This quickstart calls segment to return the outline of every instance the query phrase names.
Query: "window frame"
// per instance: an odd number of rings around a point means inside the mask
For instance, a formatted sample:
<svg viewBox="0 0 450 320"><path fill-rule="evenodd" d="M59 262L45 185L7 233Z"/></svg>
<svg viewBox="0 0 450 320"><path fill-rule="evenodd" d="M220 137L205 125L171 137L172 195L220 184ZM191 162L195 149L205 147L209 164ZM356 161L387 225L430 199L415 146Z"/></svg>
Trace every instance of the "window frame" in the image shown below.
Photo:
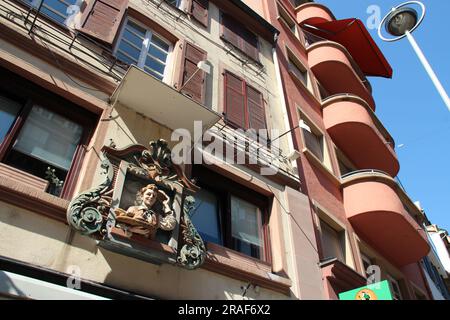
<svg viewBox="0 0 450 320"><path fill-rule="evenodd" d="M90 140L98 122L98 116L75 104L68 101L62 97L48 91L14 75L7 76L10 73L5 71L0 78L0 94L5 95L11 99L20 102L22 106L11 128L5 136L4 140L0 146L0 162L14 168L16 167L6 164L5 162L12 150L15 142L24 126L33 106L39 106L51 112L64 117L82 126L83 132L75 151L60 194L58 197L64 199L70 199L73 194L74 190L86 152L86 147ZM20 171L27 172L17 168L16 169Z"/></svg>
<svg viewBox="0 0 450 320"><path fill-rule="evenodd" d="M219 206L219 213L220 235L222 240L222 244L212 243L216 246L224 247L248 258L256 260L268 264L272 263L270 242L269 225L269 219L271 203L270 199L242 185L235 182L230 179L215 172L202 165L193 165L192 177L196 180L197 185L214 194L218 198ZM233 196L247 202L259 208L261 216L261 241L263 245L260 251L260 257L258 258L236 250L233 245L232 232L231 197ZM242 197L243 193L247 197Z"/></svg>
<svg viewBox="0 0 450 320"><path fill-rule="evenodd" d="M124 20L119 33L115 42L113 52L113 56L124 63L131 65L126 62L121 60L116 56L119 50L119 47L122 41L126 26L127 26L129 21L145 30L145 35L138 60L137 64L131 64L138 68L150 74L159 80L165 83L170 83L172 71L174 66L173 56L175 45L174 43L154 30L152 27L148 26L137 19L127 15ZM145 65L146 59L149 54L152 36L155 35L159 38L169 46L169 50L167 52L167 56L164 71L163 78L159 79L147 71L145 69ZM144 50L145 45L143 44L147 41L148 43L148 48Z"/></svg>

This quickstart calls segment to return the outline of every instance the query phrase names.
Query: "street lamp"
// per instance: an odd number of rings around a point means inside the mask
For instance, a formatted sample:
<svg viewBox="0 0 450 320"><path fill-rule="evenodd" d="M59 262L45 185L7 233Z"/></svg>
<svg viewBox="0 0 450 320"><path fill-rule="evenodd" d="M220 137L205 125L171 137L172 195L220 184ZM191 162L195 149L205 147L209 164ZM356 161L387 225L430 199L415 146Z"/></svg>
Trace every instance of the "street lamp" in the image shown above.
<svg viewBox="0 0 450 320"><path fill-rule="evenodd" d="M415 31L422 22L425 16L426 10L425 5L418 1L409 1L392 8L391 10L383 19L380 24L378 30L378 34L381 39L388 42L392 42L397 41L406 37L409 41L427 72L445 103L450 112L450 100L444 88L432 68L419 46L412 35L412 32ZM383 35L382 28L384 25L387 32L395 38L388 38ZM420 17L416 10L407 5L418 5L421 9Z"/></svg>

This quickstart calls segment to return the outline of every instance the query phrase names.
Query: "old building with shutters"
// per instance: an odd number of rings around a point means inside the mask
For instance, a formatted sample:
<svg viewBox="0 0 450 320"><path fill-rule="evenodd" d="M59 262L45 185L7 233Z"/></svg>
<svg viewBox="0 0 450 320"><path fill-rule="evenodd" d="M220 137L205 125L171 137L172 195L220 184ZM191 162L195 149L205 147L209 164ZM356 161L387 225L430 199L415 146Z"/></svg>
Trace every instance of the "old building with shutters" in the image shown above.
<svg viewBox="0 0 450 320"><path fill-rule="evenodd" d="M289 129L274 49L279 31L241 1L79 0L55 1L5 0L0 2L0 143L0 296L7 298L64 298L73 299L126 298L185 299L301 299L297 282L300 269L297 263L302 260L303 274L311 273L317 276L308 286L311 297L321 298L322 283L315 269L318 261L311 217L302 213L309 205L297 173L296 155ZM304 248L293 247L293 235L304 244ZM178 162L174 154L180 154L185 161Z"/></svg>
<svg viewBox="0 0 450 320"><path fill-rule="evenodd" d="M421 262L430 250L424 227L424 215L402 188L396 177L399 170L399 163L395 151L395 141L375 114L376 106L368 76L391 78L392 74L391 68L364 25L358 18L337 19L328 8L314 1L295 0L261 1L245 0L250 6L280 31L276 52L278 59L290 127L298 129L292 131L294 148L301 153L298 163L298 173L302 183L302 192L308 196L311 215L314 223L319 263L316 271L323 281L323 296L329 299L337 299L340 293L364 286L370 276L377 275L376 281L388 280L393 299L432 299ZM301 297L310 297L307 288L311 275L300 272L298 280ZM304 246L301 242L294 240L293 247Z"/></svg>
<svg viewBox="0 0 450 320"><path fill-rule="evenodd" d="M322 34L307 33L308 25L330 22L329 28L348 25L319 4L285 0L174 0L1 0L0 5L0 298L76 299L336 299L339 293L365 285L367 265L381 266L381 279L388 279L397 298L429 297L418 261L429 252L420 229L420 213L394 179L399 167L393 147L394 141L374 114L375 106L366 75L386 75L390 68L379 50L364 52L373 42L361 42L362 58L339 39L324 39ZM378 63L362 65L367 54L376 55Z"/></svg>

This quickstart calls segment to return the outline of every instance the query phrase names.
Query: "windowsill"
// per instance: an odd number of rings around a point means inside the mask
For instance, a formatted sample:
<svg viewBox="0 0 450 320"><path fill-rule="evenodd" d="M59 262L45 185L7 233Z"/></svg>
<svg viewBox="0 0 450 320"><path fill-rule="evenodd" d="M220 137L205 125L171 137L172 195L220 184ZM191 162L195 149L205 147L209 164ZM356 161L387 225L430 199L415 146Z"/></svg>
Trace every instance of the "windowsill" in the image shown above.
<svg viewBox="0 0 450 320"><path fill-rule="evenodd" d="M310 162L317 168L321 170L335 185L340 187L341 183L341 180L327 167L308 149L305 147L302 151Z"/></svg>
<svg viewBox="0 0 450 320"><path fill-rule="evenodd" d="M239 280L253 283L267 289L282 293L289 296L290 288L293 284L289 278L278 275L271 272L271 266L269 263L253 258L232 250L213 243L207 243L206 245L208 249L207 258L202 268L217 273Z"/></svg>
<svg viewBox="0 0 450 320"><path fill-rule="evenodd" d="M0 171L0 200L30 211L36 213L41 214L67 224L66 213L69 205L69 201L49 194L33 185L22 180L23 176L30 176L26 173L21 172L15 177ZM17 169L11 168L11 172L17 171ZM9 167L9 166L2 164L3 167Z"/></svg>

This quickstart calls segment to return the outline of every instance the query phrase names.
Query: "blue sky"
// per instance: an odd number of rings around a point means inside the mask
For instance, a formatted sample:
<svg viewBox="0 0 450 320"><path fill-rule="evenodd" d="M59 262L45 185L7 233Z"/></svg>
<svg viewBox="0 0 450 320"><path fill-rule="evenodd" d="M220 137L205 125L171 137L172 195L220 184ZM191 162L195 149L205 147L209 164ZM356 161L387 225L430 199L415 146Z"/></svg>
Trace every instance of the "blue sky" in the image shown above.
<svg viewBox="0 0 450 320"><path fill-rule="evenodd" d="M377 115L395 139L401 168L399 178L413 201L420 201L429 219L434 223L450 231L450 114L409 43L407 39L392 43L387 43L378 38L377 30L369 30L394 70L394 79L370 78L377 107ZM447 25L450 11L450 0L426 0L427 14L423 23L413 34L448 93L450 92L450 44ZM366 23L369 16L367 10L370 5L379 5L383 17L392 7L405 2L401 0L319 0L315 1L328 6L338 19L356 17Z"/></svg>

